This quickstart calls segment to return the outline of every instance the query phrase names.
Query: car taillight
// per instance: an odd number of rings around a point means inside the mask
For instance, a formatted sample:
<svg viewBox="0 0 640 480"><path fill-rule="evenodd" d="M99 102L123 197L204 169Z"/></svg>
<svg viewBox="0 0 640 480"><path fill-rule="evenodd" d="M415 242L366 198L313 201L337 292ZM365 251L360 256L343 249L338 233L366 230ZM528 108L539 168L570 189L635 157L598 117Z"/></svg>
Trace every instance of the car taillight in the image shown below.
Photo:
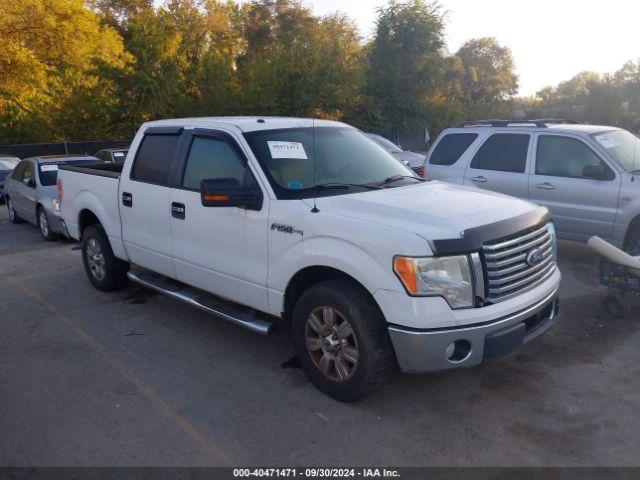
<svg viewBox="0 0 640 480"><path fill-rule="evenodd" d="M57 193L58 201L62 204L63 193L63 189L61 180L59 177L57 180Z"/></svg>
<svg viewBox="0 0 640 480"><path fill-rule="evenodd" d="M413 169L421 178L425 178L425 170L424 166L414 167Z"/></svg>

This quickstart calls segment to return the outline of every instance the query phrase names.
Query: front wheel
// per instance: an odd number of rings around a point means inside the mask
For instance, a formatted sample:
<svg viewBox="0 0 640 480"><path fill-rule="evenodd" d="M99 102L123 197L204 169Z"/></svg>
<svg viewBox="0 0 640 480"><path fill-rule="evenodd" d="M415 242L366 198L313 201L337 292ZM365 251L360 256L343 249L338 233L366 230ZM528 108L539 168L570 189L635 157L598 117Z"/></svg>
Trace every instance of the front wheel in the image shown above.
<svg viewBox="0 0 640 480"><path fill-rule="evenodd" d="M38 225L42 236L45 241L53 241L58 237L51 230L50 226L46 212L43 207L39 207L37 213Z"/></svg>
<svg viewBox="0 0 640 480"><path fill-rule="evenodd" d="M102 291L109 292L121 289L126 285L127 279L127 272L129 269L129 264L115 257L111 248L108 238L103 229L100 225L91 225L82 233L82 256L85 269L90 281L95 288Z"/></svg>
<svg viewBox="0 0 640 480"><path fill-rule="evenodd" d="M329 280L314 285L302 294L293 311L292 333L294 348L303 370L316 387L333 398L345 402L356 401L366 396L382 384L395 369L395 360L385 320L378 307L368 293L360 286L348 280Z"/></svg>

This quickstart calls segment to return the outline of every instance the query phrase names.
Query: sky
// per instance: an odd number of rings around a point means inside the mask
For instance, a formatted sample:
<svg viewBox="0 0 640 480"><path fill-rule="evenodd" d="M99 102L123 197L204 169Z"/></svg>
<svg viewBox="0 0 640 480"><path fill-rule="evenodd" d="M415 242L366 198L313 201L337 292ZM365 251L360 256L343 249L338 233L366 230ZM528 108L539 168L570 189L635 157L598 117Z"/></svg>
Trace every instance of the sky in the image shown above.
<svg viewBox="0 0 640 480"><path fill-rule="evenodd" d="M466 40L477 37L492 36L512 51L520 81L519 95L532 95L547 85L556 85L582 71L588 70L604 73L613 73L629 60L640 60L640 0L528 0L441 0L440 4L447 13L446 41L448 49L453 52ZM342 11L354 19L363 35L368 37L373 34L377 8L386 4L385 0L303 0L318 15L338 11Z"/></svg>

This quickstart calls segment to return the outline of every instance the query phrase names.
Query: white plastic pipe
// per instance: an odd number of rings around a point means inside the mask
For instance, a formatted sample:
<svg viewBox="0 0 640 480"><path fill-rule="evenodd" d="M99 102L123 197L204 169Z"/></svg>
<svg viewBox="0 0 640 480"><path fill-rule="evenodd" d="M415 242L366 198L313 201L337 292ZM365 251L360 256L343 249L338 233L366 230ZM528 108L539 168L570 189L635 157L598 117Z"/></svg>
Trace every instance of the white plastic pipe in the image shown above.
<svg viewBox="0 0 640 480"><path fill-rule="evenodd" d="M640 270L640 260L637 259L600 238L596 236L592 236L588 242L588 246L599 254L607 258L616 264L633 269Z"/></svg>

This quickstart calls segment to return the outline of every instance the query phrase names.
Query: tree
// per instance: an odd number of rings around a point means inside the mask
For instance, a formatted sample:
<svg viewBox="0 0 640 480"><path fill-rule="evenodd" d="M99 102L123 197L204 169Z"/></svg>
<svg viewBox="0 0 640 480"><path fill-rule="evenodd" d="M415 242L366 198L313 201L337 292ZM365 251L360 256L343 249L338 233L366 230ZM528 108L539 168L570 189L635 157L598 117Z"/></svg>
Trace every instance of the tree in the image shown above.
<svg viewBox="0 0 640 480"><path fill-rule="evenodd" d="M126 126L126 131L133 131L142 122L154 119L181 116L204 116L246 113L242 111L237 72L238 57L245 49L243 21L240 7L233 1L207 0L203 2L195 0L171 0L155 10L140 12L130 17L127 24L126 47L135 59L135 68L131 68L118 80L120 101L119 112L120 123Z"/></svg>
<svg viewBox="0 0 640 480"><path fill-rule="evenodd" d="M369 49L367 93L373 100L379 129L384 130L416 129L424 126L427 120L428 100L429 96L434 93L442 78L444 63L444 17L437 3L428 3L422 0L409 0L402 2L393 0L389 5L378 10L375 36Z"/></svg>
<svg viewBox="0 0 640 480"><path fill-rule="evenodd" d="M446 78L446 88L448 92L448 96L469 118L474 117L479 118L491 113L505 110L505 103L517 93L518 85L518 78L515 72L514 62L510 50L502 46L493 38L480 38L466 41L451 59Z"/></svg>
<svg viewBox="0 0 640 480"><path fill-rule="evenodd" d="M348 18L337 14L320 18L313 16L309 9L294 1L280 0L274 2L255 2L247 5L245 11L246 49L239 59L239 82L242 86L242 104L246 111L257 114L274 115L317 116L328 118L341 118L354 112L359 101L363 81L362 52L356 27Z"/></svg>
<svg viewBox="0 0 640 480"><path fill-rule="evenodd" d="M153 0L88 0L88 5L96 11L100 13L104 22L108 25L116 29L121 33L126 36L128 22L130 18L140 13L152 11L154 4Z"/></svg>
<svg viewBox="0 0 640 480"><path fill-rule="evenodd" d="M109 111L114 85L104 74L105 70L124 68L128 60L121 39L113 29L101 24L97 15L85 7L82 0L1 0L0 10L0 143L62 138L77 134L93 137L101 132L105 113Z"/></svg>

